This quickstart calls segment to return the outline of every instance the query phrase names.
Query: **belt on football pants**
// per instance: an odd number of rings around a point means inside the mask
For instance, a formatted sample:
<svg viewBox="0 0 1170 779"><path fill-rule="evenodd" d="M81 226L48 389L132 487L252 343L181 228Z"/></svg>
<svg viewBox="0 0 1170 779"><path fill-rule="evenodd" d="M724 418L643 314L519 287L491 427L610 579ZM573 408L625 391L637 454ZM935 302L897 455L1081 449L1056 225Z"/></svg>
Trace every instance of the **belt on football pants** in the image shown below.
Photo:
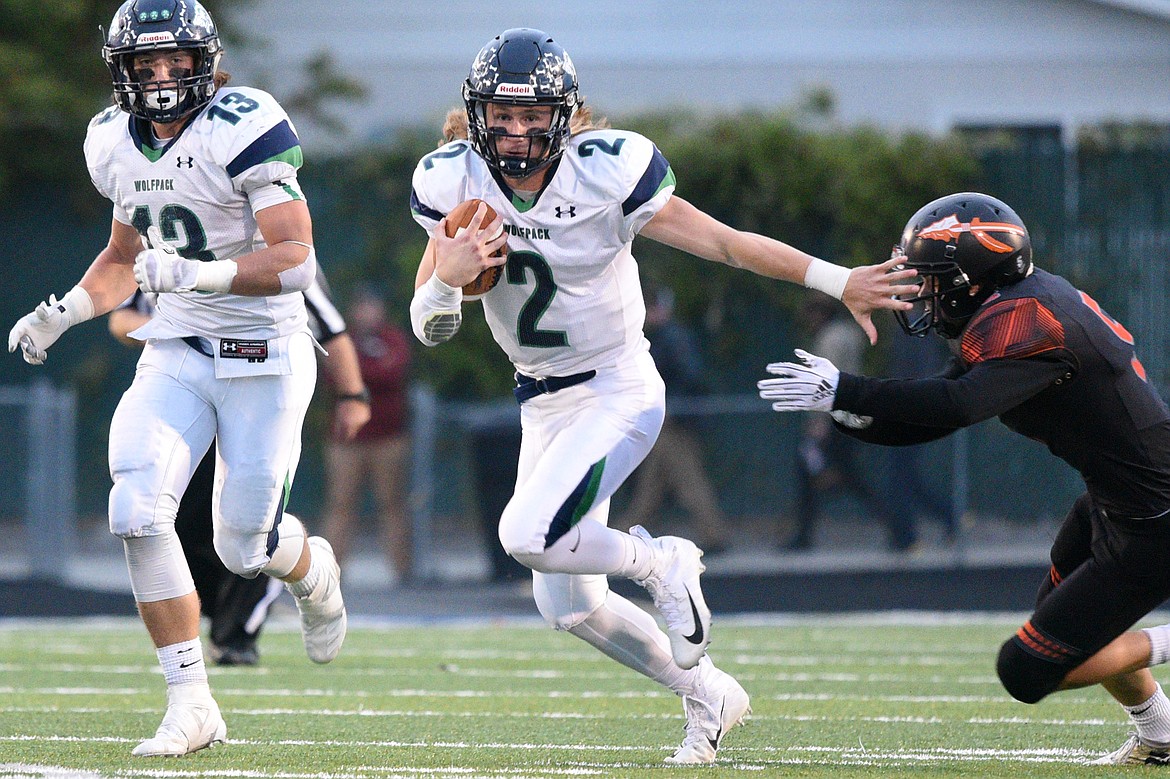
<svg viewBox="0 0 1170 779"><path fill-rule="evenodd" d="M597 374L596 369L567 376L557 376L542 378L536 378L517 373L515 375L517 385L513 390L517 402L521 404L541 394L550 394L558 391L584 382L594 378Z"/></svg>
<svg viewBox="0 0 1170 779"><path fill-rule="evenodd" d="M210 358L214 358L214 353L210 341L204 338L197 336L186 336L181 339L191 348L203 355Z"/></svg>

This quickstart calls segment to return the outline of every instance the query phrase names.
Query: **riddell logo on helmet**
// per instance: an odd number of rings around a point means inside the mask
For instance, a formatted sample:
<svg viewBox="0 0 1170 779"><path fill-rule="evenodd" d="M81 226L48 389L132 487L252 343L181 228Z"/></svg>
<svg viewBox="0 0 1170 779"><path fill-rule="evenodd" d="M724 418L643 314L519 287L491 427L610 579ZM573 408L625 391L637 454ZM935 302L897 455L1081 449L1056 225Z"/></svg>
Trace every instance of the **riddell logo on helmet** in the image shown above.
<svg viewBox="0 0 1170 779"><path fill-rule="evenodd" d="M499 96L516 97L534 97L536 96L534 87L530 84L518 84L502 83L496 87L495 94Z"/></svg>
<svg viewBox="0 0 1170 779"><path fill-rule="evenodd" d="M175 42L175 38L172 32L168 31L156 32L140 34L136 39L136 45L143 45L167 43L171 43Z"/></svg>
<svg viewBox="0 0 1170 779"><path fill-rule="evenodd" d="M969 233L986 248L997 253L1009 253L1017 248L991 237L990 233L995 232L1026 236L1026 230L1017 224L998 222L983 222L977 217L967 224L959 221L956 213L928 225L919 232L919 238L949 242L956 241L962 233Z"/></svg>

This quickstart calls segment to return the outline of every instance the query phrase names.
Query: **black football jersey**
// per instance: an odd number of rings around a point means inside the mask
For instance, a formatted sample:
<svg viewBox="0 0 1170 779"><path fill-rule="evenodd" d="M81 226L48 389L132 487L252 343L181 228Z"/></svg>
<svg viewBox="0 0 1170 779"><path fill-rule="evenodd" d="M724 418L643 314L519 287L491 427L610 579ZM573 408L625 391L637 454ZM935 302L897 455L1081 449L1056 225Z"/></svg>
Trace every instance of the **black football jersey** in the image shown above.
<svg viewBox="0 0 1170 779"><path fill-rule="evenodd" d="M958 355L940 376L921 379L874 379L842 373L834 408L874 417L876 423L864 430L842 430L863 440L887 444L909 444L935 439L962 427L996 416L1009 428L1041 442L1079 471L1100 508L1125 517L1150 517L1170 511L1170 411L1146 377L1129 332L1088 296L1060 277L1037 269L1032 275L995 293L980 307L960 337Z"/></svg>

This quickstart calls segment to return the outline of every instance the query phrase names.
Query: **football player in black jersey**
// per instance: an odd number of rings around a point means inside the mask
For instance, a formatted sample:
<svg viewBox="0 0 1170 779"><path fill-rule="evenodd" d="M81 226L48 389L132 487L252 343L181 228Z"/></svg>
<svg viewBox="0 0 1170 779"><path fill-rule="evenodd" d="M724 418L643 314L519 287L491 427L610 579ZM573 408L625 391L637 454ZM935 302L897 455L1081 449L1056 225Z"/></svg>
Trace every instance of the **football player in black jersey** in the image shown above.
<svg viewBox="0 0 1170 779"><path fill-rule="evenodd" d="M1170 625L1131 632L1131 627L1170 597L1170 410L1148 382L1130 333L1089 297L1061 277L1033 267L1028 229L1009 206L983 193L957 193L929 203L911 218L895 251L922 279L913 312L895 312L906 333L922 337L932 330L946 339L955 355L941 375L917 379L877 379L841 373L828 360L797 350L799 361L767 365L771 378L758 382L760 393L778 411L830 411L839 429L863 441L888 445L908 445L937 439L963 427L997 416L1008 428L1040 441L1080 472L1088 490L1071 508L1051 548L1052 567L1040 588L1034 614L1000 649L996 670L1006 690L1017 700L1033 704L1055 691L1100 684L1129 712L1137 732L1119 749L1095 763L1170 763L1170 702L1147 668L1170 660Z"/></svg>

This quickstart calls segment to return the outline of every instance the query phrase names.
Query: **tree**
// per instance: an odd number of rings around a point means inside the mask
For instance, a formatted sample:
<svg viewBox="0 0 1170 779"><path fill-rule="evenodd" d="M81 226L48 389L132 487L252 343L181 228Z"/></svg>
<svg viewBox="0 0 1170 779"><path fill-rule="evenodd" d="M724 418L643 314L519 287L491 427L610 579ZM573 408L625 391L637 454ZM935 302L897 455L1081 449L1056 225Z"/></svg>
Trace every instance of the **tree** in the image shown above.
<svg viewBox="0 0 1170 779"><path fill-rule="evenodd" d="M111 76L101 60L101 45L117 6L108 0L60 0L51 3L34 0L6 0L0 6L0 196L30 185L51 185L93 201L81 149L89 119L111 102ZM329 55L321 52L306 63L303 88L291 94L275 94L290 113L338 131L343 125L324 107L333 100L359 100L365 95L364 86L338 71ZM215 19L227 50L260 47L264 41L239 29L232 14L252 0L237 0L229 5L221 0L201 0Z"/></svg>
<svg viewBox="0 0 1170 779"><path fill-rule="evenodd" d="M87 181L81 156L81 142L87 122L110 98L110 76L98 58L102 41L99 26L108 24L113 12L109 3L90 0L45 3L32 0L8 0L0 6L0 143L0 192L9 191L23 183L48 179L71 183Z"/></svg>

